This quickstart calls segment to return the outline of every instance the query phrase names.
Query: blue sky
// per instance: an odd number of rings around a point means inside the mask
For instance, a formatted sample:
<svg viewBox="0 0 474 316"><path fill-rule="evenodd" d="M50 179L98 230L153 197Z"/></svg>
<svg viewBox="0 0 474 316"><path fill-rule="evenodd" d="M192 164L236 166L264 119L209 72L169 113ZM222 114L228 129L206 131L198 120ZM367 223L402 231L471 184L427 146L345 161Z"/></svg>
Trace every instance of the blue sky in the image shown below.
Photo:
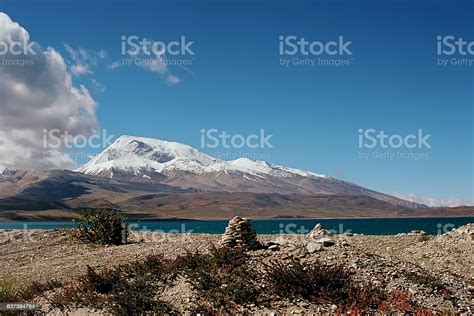
<svg viewBox="0 0 474 316"><path fill-rule="evenodd" d="M108 55L91 68L92 73L74 77L74 83L86 85L100 106L97 113L100 124L111 135L129 134L179 141L200 149L200 130L213 128L233 134L250 135L262 129L273 136L271 149L224 149L233 152L264 153L270 155L268 161L326 174L387 193L414 194L412 198L458 199L464 201L473 201L473 66L437 66L437 35L451 35L473 41L474 4L470 1L422 1L181 1L12 1L0 1L0 9L25 28L32 39L43 47L52 46L68 58L64 44L94 52L105 51ZM170 66L167 75L136 67L119 67L111 71L110 65L121 59L121 35L134 35L167 42L177 40L182 36L193 42L192 65L186 69ZM279 35L303 37L309 40L325 42L335 40L340 36L349 41L352 54L349 66L280 66ZM430 135L431 148L411 149L361 149L358 145L358 130L370 128L404 136L421 130ZM423 159L360 159L359 152L418 152L429 155ZM179 79L179 84L168 82L169 73ZM92 78L104 86L99 89L92 84ZM205 148L206 152L213 154L217 150Z"/></svg>

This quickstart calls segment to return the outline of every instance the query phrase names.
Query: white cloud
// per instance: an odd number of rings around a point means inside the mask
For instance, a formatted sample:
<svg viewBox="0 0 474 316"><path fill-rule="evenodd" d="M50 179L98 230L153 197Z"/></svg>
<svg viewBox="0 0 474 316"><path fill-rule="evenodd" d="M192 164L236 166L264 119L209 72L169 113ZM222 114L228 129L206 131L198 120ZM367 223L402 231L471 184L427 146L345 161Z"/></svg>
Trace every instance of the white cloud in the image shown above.
<svg viewBox="0 0 474 316"><path fill-rule="evenodd" d="M94 89L100 92L104 92L106 88L103 84L97 81L96 79L92 78L91 77L91 81L93 85Z"/></svg>
<svg viewBox="0 0 474 316"><path fill-rule="evenodd" d="M167 78L167 82L171 84L177 84L181 82L181 79L178 77L174 75L169 75Z"/></svg>
<svg viewBox="0 0 474 316"><path fill-rule="evenodd" d="M86 65L74 65L70 67L71 73L75 76L79 76L92 73L92 70Z"/></svg>
<svg viewBox="0 0 474 316"><path fill-rule="evenodd" d="M108 65L108 70L114 70L120 68L124 66L134 66L139 67L143 69L157 74L161 76L169 83L175 85L180 83L181 79L176 75L172 74L168 66L169 62L164 51L152 51L149 55L145 55L142 51L135 53L130 53L123 57L121 61L115 61Z"/></svg>
<svg viewBox="0 0 474 316"><path fill-rule="evenodd" d="M121 67L121 66L120 62L116 61L113 62L107 66L108 69L113 70L114 70Z"/></svg>
<svg viewBox="0 0 474 316"><path fill-rule="evenodd" d="M474 205L473 201L466 201L451 197L446 199L442 199L430 197L423 197L419 196L414 193L410 193L404 194L397 191L392 194L399 198L409 201L417 203L424 204L430 207L437 207L441 206L445 207L468 206L472 206Z"/></svg>
<svg viewBox="0 0 474 316"><path fill-rule="evenodd" d="M70 69L71 73L75 76L79 76L93 73L92 69L98 64L99 60L105 59L108 56L105 50L96 51L82 48L75 49L68 44L64 44L66 50L69 56L70 60Z"/></svg>
<svg viewBox="0 0 474 316"><path fill-rule="evenodd" d="M33 64L21 66L0 63L0 165L9 168L37 169L70 168L74 167L74 162L66 156L50 156L43 145L43 130L57 129L63 132L67 132L71 135L91 135L98 130L96 111L98 104L92 97L85 86L74 86L71 74L62 56L54 49L49 47L44 49L35 43L34 48L35 55L21 56L24 59L29 59ZM0 41L8 44L15 41L30 43L29 35L27 31L17 23L13 22L8 15L0 12ZM0 56L3 60L13 59L19 56L7 55Z"/></svg>

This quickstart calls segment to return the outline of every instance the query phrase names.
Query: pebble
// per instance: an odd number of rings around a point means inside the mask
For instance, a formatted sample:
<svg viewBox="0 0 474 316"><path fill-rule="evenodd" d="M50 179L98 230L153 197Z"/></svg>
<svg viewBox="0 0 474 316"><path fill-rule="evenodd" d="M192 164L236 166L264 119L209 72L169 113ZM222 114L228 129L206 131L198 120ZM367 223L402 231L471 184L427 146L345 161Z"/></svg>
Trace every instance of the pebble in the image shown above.
<svg viewBox="0 0 474 316"><path fill-rule="evenodd" d="M280 247L277 245L270 245L268 248L269 250L276 251L280 250Z"/></svg>
<svg viewBox="0 0 474 316"><path fill-rule="evenodd" d="M322 250L322 246L321 243L311 242L309 242L306 246L306 250L311 254Z"/></svg>
<svg viewBox="0 0 474 316"><path fill-rule="evenodd" d="M330 238L322 238L318 240L318 243L321 243L323 246L328 247L332 246L336 244L336 241Z"/></svg>

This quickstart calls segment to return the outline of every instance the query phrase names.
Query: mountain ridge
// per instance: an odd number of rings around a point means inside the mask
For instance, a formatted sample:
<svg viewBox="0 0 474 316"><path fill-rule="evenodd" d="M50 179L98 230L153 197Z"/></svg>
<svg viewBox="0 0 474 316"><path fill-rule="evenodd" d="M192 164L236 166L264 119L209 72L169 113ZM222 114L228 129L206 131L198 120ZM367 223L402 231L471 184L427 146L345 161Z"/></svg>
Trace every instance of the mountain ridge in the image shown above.
<svg viewBox="0 0 474 316"><path fill-rule="evenodd" d="M77 217L81 208L93 208L102 207L122 209L130 220L183 219L227 219L236 216L244 216L259 219L284 218L343 218L441 216L474 216L474 207L446 208L420 208L412 209L398 205L394 205L368 196L339 194L286 194L270 193L201 191L176 187L154 181L148 182L125 181L103 177L86 175L76 172L64 170L36 171L7 171L0 174L0 220L34 221L53 220L65 220Z"/></svg>
<svg viewBox="0 0 474 316"><path fill-rule="evenodd" d="M228 161L212 157L188 145L174 142L151 138L123 135L118 138L98 155L77 171L87 175L98 176L119 179L126 181L144 181L156 182L186 189L190 188L201 191L267 193L312 195L310 194L339 194L368 196L392 204L412 208L426 207L425 206L362 187L358 185L317 173L270 163L265 161L251 160L247 158L240 158Z"/></svg>

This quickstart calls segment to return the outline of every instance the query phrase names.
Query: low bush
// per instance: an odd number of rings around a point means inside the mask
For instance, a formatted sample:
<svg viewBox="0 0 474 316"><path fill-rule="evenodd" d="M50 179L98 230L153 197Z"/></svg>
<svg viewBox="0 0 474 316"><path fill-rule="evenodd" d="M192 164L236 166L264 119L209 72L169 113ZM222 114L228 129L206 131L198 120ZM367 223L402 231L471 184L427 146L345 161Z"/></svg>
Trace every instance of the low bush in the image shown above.
<svg viewBox="0 0 474 316"><path fill-rule="evenodd" d="M202 300L200 304L195 306L195 312L199 312L207 314L210 310L216 313L227 312L232 312L234 305L242 305L254 303L262 303L264 299L260 280L261 278L257 271L248 264L248 257L245 251L239 248L229 248L225 247L221 248L212 247L209 254L189 253L176 259L175 263L176 268L183 271L188 282L197 293Z"/></svg>
<svg viewBox="0 0 474 316"><path fill-rule="evenodd" d="M207 253L188 252L172 260L160 255L151 255L142 260L120 265L114 268L98 270L89 267L86 272L76 283L70 284L55 292L51 300L52 305L64 309L76 306L84 306L101 309L114 315L173 314L178 313L171 304L163 300L162 295L167 286L173 285L178 278L184 278L192 288L197 299L187 311L196 314L210 315L233 314L238 312L240 307L252 304L259 306L271 306L271 302L282 300L304 299L315 304L337 304L339 314L348 313L358 315L377 310L387 312L415 312L419 311L408 293L399 290L389 293L368 283L355 282L351 271L338 264L326 265L318 261L303 263L295 259L289 261L272 261L268 264L264 263L261 257L252 257L241 248L220 248L212 247Z"/></svg>
<svg viewBox="0 0 474 316"><path fill-rule="evenodd" d="M119 245L127 243L128 231L127 226L123 223L126 217L121 211L113 209L84 209L82 216L78 221L78 226L75 231L75 235L81 240L85 242L92 243L112 245Z"/></svg>
<svg viewBox="0 0 474 316"><path fill-rule="evenodd" d="M398 291L388 294L383 289L376 287L369 283L365 283L355 282L349 270L345 269L342 265L338 264L327 266L317 261L312 263L302 263L293 259L289 265L282 262L273 262L266 266L266 282L268 283L270 293L280 298L302 298L313 302L317 304L338 304L340 313L347 312L358 315L373 310L379 310L388 312L399 311L415 311L416 307L410 296L404 292Z"/></svg>
<svg viewBox="0 0 474 316"><path fill-rule="evenodd" d="M411 312L416 312L420 311L416 306L413 301L412 295L408 292L403 291L396 289L392 291L380 305L380 310L385 311L402 311L406 313ZM426 315L422 313L421 315Z"/></svg>
<svg viewBox="0 0 474 316"><path fill-rule="evenodd" d="M426 287L433 290L444 291L447 295L450 292L446 285L439 279L428 272L427 271L425 272L406 272L405 274L406 278L412 282Z"/></svg>
<svg viewBox="0 0 474 316"><path fill-rule="evenodd" d="M9 277L4 276L0 276L0 302L7 302L13 297L17 295L20 289L17 282L13 279Z"/></svg>
<svg viewBox="0 0 474 316"><path fill-rule="evenodd" d="M29 285L25 287L17 293L19 299L23 301L30 301L35 298L42 295L46 292L51 291L62 286L62 284L58 281L54 280L50 280L48 281L43 283L36 281L33 282Z"/></svg>
<svg viewBox="0 0 474 316"><path fill-rule="evenodd" d="M51 300L52 305L64 310L72 306L85 306L104 309L115 315L142 315L147 313L164 314L170 314L174 312L171 305L159 299L159 295L171 280L173 261L166 259L161 255L150 255L144 260L120 265L111 269L97 270L88 266L86 273L78 279L76 283L70 284L54 295Z"/></svg>
<svg viewBox="0 0 474 316"><path fill-rule="evenodd" d="M317 262L309 264L303 264L299 261L293 259L290 264L279 261L274 261L270 264L266 266L266 280L269 284L271 293L280 297L295 298L303 298L318 303L325 303L329 302L336 303L347 303L351 295L354 295L355 289L349 272L344 269L342 265L337 265L327 266Z"/></svg>
<svg viewBox="0 0 474 316"><path fill-rule="evenodd" d="M13 303L31 302L34 299L45 294L46 292L54 290L62 286L60 282L53 280L43 283L35 281L27 285L23 282L20 282L11 278L1 277L0 280L0 302ZM7 313L5 315L15 314L13 313Z"/></svg>
<svg viewBox="0 0 474 316"><path fill-rule="evenodd" d="M118 283L114 287L107 305L107 309L114 315L140 315L149 314L154 315L173 314L174 310L173 305L156 298L157 291L156 284L153 284L145 275L134 279Z"/></svg>
<svg viewBox="0 0 474 316"><path fill-rule="evenodd" d="M431 237L427 235L423 235L419 237L418 240L419 242L423 242L428 241L432 238Z"/></svg>

